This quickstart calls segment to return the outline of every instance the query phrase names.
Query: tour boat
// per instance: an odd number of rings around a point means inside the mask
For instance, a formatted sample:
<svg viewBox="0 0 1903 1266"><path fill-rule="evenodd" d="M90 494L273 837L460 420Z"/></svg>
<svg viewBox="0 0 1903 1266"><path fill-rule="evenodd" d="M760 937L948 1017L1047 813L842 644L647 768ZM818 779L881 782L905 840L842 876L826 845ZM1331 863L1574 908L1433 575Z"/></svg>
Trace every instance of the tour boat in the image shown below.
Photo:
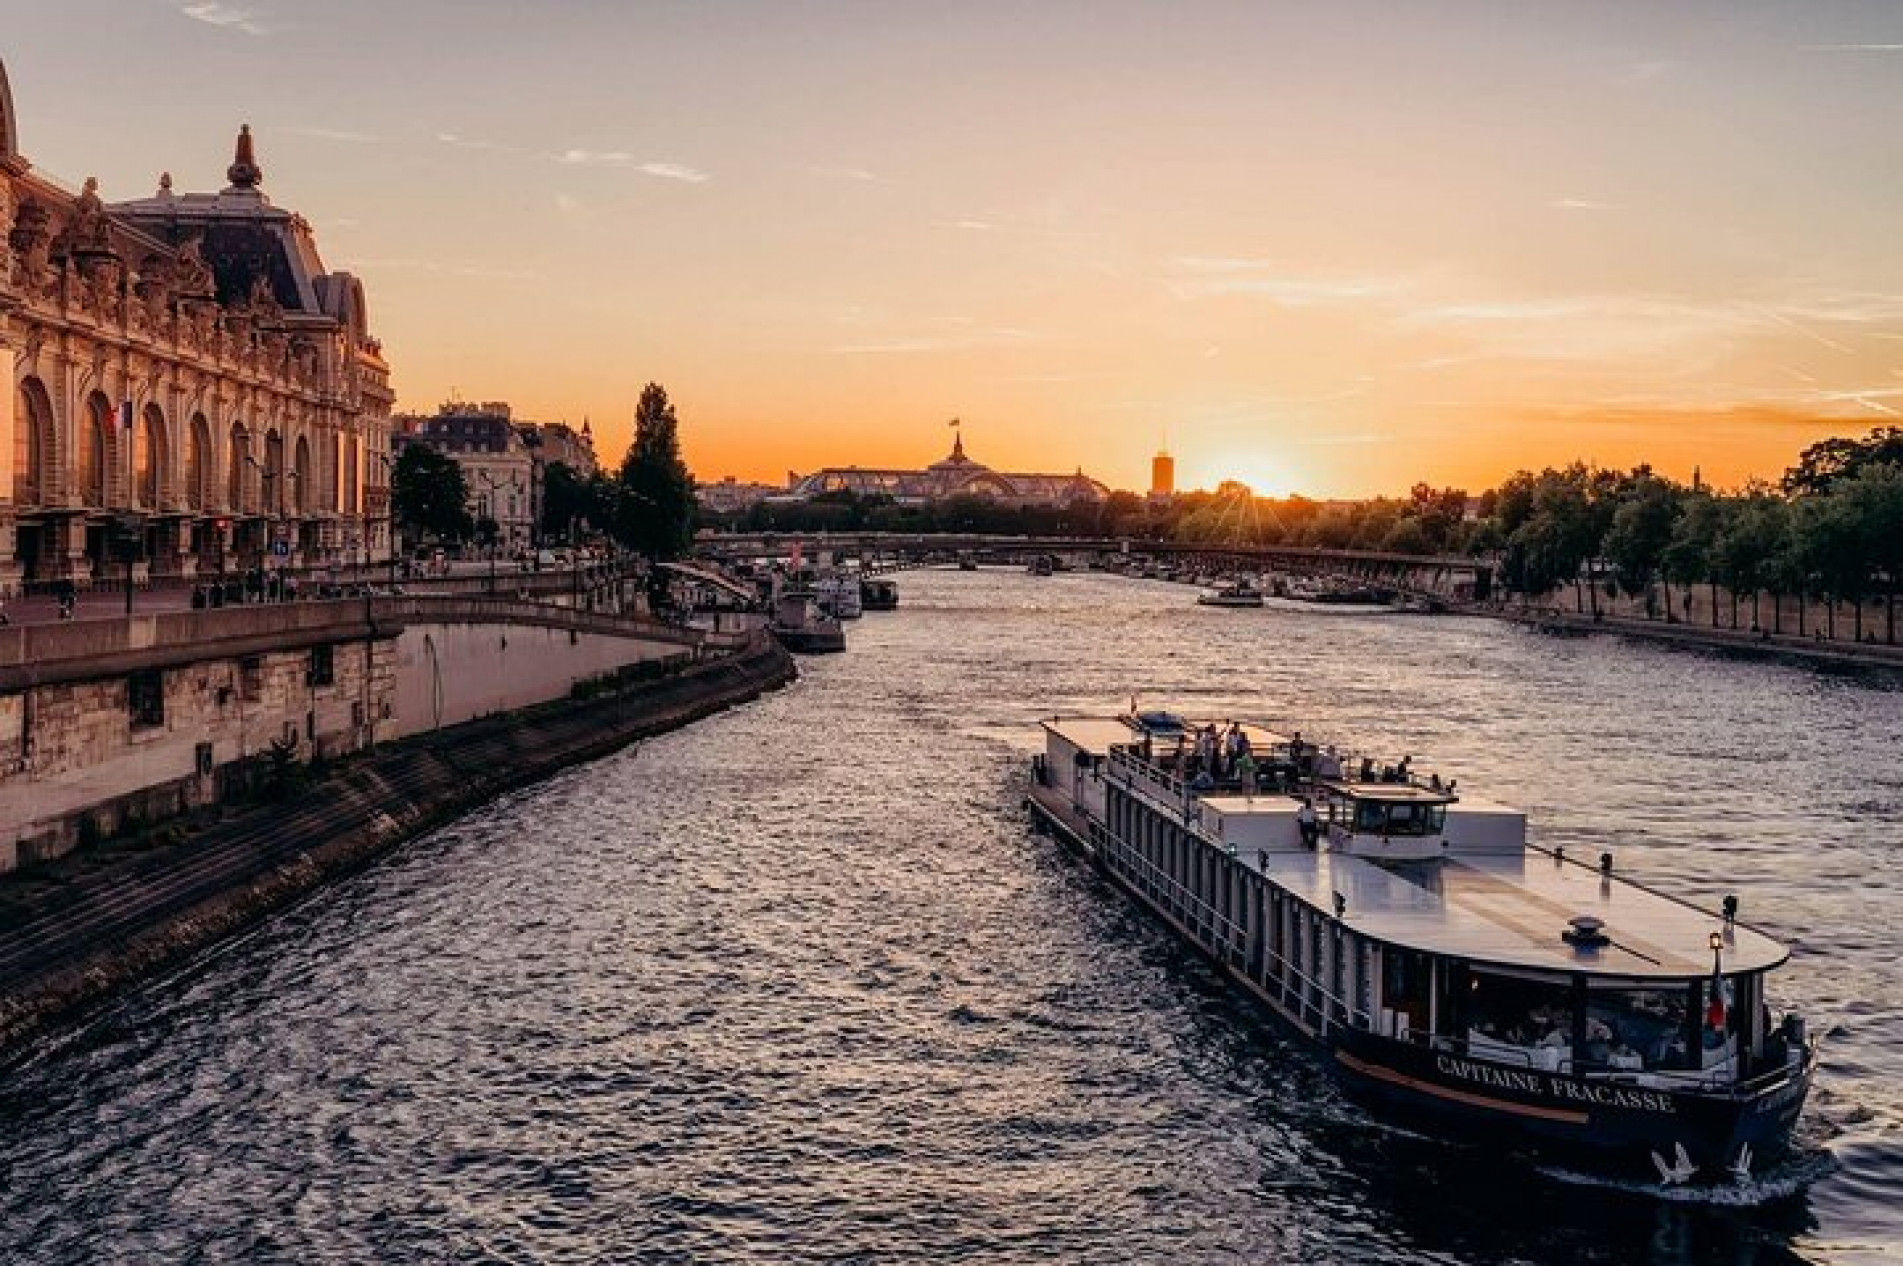
<svg viewBox="0 0 1903 1266"><path fill-rule="evenodd" d="M1816 1070L1816 1045L1795 1013L1773 1023L1766 984L1789 950L1739 919L1735 896L1710 912L1617 873L1611 853L1586 860L1527 841L1525 814L1457 791L1454 784L1247 724L1201 725L1166 712L1044 721L1045 751L1035 757L1030 808L1054 831L1295 1030L1317 1044L1349 1093L1372 1109L1447 1136L1491 1143L1667 1184L1749 1177L1785 1150Z"/></svg>
<svg viewBox="0 0 1903 1266"><path fill-rule="evenodd" d="M1258 608L1264 605L1263 594L1246 579L1241 579L1198 595L1196 600L1199 605L1232 608Z"/></svg>
<svg viewBox="0 0 1903 1266"><path fill-rule="evenodd" d="M861 578L860 584L861 607L866 611L888 611L897 610L899 603L899 596L897 586L893 581L883 579Z"/></svg>
<svg viewBox="0 0 1903 1266"><path fill-rule="evenodd" d="M775 597L768 631L790 651L797 653L826 653L845 651L846 639L840 622L821 608L810 589L784 589Z"/></svg>

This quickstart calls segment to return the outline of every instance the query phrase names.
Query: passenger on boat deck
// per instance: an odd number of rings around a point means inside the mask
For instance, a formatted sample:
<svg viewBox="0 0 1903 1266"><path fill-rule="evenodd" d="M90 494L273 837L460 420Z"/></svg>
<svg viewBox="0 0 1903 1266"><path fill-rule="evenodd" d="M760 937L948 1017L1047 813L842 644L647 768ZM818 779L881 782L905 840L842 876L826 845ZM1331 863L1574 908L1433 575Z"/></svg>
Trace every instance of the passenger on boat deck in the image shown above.
<svg viewBox="0 0 1903 1266"><path fill-rule="evenodd" d="M1297 821L1301 839L1306 846L1312 849L1316 847L1319 836L1319 822L1311 798L1303 797L1297 813Z"/></svg>
<svg viewBox="0 0 1903 1266"><path fill-rule="evenodd" d="M1235 775L1245 795L1252 797L1257 788L1257 767L1255 761L1246 744L1235 759L1234 766Z"/></svg>
<svg viewBox="0 0 1903 1266"><path fill-rule="evenodd" d="M1371 782L1375 780L1375 771L1373 759L1369 757L1363 757L1361 761L1357 780L1363 782Z"/></svg>
<svg viewBox="0 0 1903 1266"><path fill-rule="evenodd" d="M1343 771L1339 755L1333 745L1326 746L1316 761L1315 776L1319 779L1340 779Z"/></svg>

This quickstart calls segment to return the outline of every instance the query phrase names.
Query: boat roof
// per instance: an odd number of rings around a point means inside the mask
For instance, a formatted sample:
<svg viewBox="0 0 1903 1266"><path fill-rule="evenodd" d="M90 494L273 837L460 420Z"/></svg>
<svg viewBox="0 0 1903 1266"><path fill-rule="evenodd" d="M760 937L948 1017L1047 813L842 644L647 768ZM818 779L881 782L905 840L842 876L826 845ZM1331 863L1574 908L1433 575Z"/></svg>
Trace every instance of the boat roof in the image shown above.
<svg viewBox="0 0 1903 1266"><path fill-rule="evenodd" d="M1637 882L1531 844L1517 851L1463 854L1401 862L1304 847L1238 850L1237 860L1317 910L1332 916L1336 893L1345 900L1343 924L1373 939L1479 965L1650 980L1685 980L1712 972L1711 933L1720 933L1720 968L1726 974L1763 971L1783 964L1789 949L1762 933ZM1043 727L1083 750L1102 755L1113 745L1131 745L1141 736L1121 717L1046 719ZM1294 814L1300 803L1293 795L1213 793L1197 799L1225 819ZM1580 915L1601 919L1610 944L1596 948L1573 946L1561 936ZM1346 784L1355 795L1445 801L1446 795L1402 784ZM1500 808L1479 801L1450 810ZM1271 733L1259 727L1244 726L1253 735ZM1181 806L1158 805L1176 816Z"/></svg>
<svg viewBox="0 0 1903 1266"><path fill-rule="evenodd" d="M1726 974L1775 968L1789 958L1786 947L1739 923L1725 930L1722 918L1622 877L1602 875L1597 869L1531 847L1519 854L1480 854L1401 864L1326 850L1271 852L1242 860L1281 887L1321 910L1332 911L1336 892L1346 900L1345 925L1382 941L1482 964L1649 979L1690 979L1712 971L1711 932L1721 932L1720 966ZM1575 947L1561 937L1572 919L1583 915L1601 919L1610 944L1596 949Z"/></svg>
<svg viewBox="0 0 1903 1266"><path fill-rule="evenodd" d="M1457 797L1445 791L1411 784L1392 783L1351 782L1344 780L1325 780L1318 784L1335 794L1351 799L1397 803L1449 804L1456 802Z"/></svg>

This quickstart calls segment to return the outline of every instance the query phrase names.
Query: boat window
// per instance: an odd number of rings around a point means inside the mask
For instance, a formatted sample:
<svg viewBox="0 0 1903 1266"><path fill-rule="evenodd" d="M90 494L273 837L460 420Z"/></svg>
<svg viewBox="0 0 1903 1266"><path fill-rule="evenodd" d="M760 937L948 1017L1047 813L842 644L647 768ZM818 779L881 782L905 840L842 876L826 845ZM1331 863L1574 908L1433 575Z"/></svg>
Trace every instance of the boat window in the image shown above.
<svg viewBox="0 0 1903 1266"><path fill-rule="evenodd" d="M1383 1006L1402 1017L1407 1033L1424 1035L1428 1032L1431 1012L1430 995L1432 975L1431 964L1425 955L1396 947L1387 950L1382 954L1383 974L1381 995Z"/></svg>
<svg viewBox="0 0 1903 1266"><path fill-rule="evenodd" d="M1354 827L1355 831L1393 836L1430 836L1442 833L1445 821L1445 807L1437 804L1395 803L1366 800L1355 802Z"/></svg>
<svg viewBox="0 0 1903 1266"><path fill-rule="evenodd" d="M1649 989L1593 990L1589 998L1586 1022L1586 1047L1582 1055L1586 1065L1615 1069L1648 1070L1684 1069L1693 1066L1686 1053L1687 1011L1690 990L1684 982L1669 987ZM1712 1048L1723 1044L1722 1036L1707 1043ZM1707 1057L1706 1064L1717 1062Z"/></svg>
<svg viewBox="0 0 1903 1266"><path fill-rule="evenodd" d="M1480 1058L1552 1070L1568 1065L1572 1058L1572 992L1570 982L1537 980L1476 970L1471 973L1467 1010L1467 1053Z"/></svg>

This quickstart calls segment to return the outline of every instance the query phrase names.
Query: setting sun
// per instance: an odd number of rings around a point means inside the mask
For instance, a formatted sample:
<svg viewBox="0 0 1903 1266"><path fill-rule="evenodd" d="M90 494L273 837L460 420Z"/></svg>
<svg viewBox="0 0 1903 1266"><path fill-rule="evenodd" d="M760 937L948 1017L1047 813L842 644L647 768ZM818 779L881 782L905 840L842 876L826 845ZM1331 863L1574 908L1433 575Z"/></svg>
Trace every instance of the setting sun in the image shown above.
<svg viewBox="0 0 1903 1266"><path fill-rule="evenodd" d="M1225 481L1235 481L1244 484L1258 497L1281 498L1304 491L1302 478L1291 470L1290 464L1281 458L1265 451L1231 451L1218 454L1206 461L1196 460L1193 456L1184 458L1179 482L1184 489L1204 488L1212 491Z"/></svg>

